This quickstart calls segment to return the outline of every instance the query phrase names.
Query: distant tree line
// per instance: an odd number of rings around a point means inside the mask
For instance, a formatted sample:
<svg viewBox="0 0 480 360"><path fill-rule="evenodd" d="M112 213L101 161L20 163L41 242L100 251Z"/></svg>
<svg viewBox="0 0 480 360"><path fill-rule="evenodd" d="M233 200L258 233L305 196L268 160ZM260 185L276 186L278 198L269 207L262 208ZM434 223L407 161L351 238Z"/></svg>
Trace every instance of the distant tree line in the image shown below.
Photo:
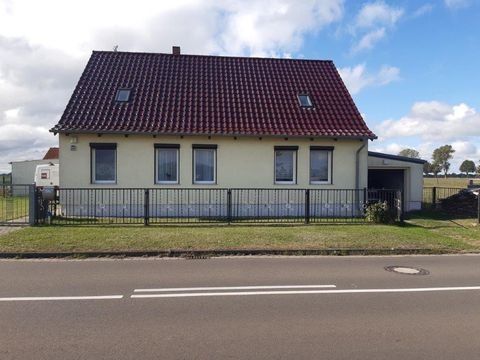
<svg viewBox="0 0 480 360"><path fill-rule="evenodd" d="M444 145L435 149L432 154L432 162L427 161L423 167L423 171L426 176L433 174L436 178L442 171L445 178L446 178L451 166L450 160L453 158L455 151L451 145ZM480 163L477 167L473 160L466 159L462 162L459 168L460 172L465 174L467 177L471 174L476 174L480 175ZM419 153L417 150L410 148L405 148L398 153L398 155L413 158L420 158Z"/></svg>

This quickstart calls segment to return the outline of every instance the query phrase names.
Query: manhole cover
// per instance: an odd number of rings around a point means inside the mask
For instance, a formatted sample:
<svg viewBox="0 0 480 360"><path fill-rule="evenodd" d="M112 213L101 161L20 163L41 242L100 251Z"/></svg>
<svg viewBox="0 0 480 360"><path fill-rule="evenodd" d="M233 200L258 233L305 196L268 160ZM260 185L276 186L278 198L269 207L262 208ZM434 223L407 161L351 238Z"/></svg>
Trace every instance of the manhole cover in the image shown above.
<svg viewBox="0 0 480 360"><path fill-rule="evenodd" d="M401 274L412 275L428 275L430 271L420 268L411 267L403 266L389 266L385 267L385 270Z"/></svg>

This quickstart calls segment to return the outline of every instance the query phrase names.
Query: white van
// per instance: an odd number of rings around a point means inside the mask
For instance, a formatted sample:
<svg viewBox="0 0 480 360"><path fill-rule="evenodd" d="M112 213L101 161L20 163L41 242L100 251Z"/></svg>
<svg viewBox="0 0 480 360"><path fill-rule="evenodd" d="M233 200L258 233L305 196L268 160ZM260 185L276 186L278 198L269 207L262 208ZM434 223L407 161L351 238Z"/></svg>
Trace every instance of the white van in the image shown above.
<svg viewBox="0 0 480 360"><path fill-rule="evenodd" d="M36 186L41 188L46 187L59 187L59 165L51 163L49 164L45 164L37 165L35 172L34 181Z"/></svg>

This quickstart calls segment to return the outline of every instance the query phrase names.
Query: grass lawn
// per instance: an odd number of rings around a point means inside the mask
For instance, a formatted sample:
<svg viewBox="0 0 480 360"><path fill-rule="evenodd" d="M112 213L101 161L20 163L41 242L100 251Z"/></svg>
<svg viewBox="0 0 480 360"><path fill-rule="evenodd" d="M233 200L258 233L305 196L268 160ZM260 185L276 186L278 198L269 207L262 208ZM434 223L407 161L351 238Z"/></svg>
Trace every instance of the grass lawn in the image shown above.
<svg viewBox="0 0 480 360"><path fill-rule="evenodd" d="M433 178L425 178L424 176L424 187L434 187L432 186L441 187L464 188L466 188L469 180L473 179L475 184L480 184L480 179L478 178L444 178L443 176L439 176L437 179Z"/></svg>
<svg viewBox="0 0 480 360"><path fill-rule="evenodd" d="M374 249L397 248L420 248L443 249L454 251L473 251L480 250L480 226L476 226L475 219L447 219L429 214L419 213L411 217L404 226L371 225L367 224L336 225L254 225L193 225L155 227L131 226L48 226L27 228L0 236L0 251L5 252L32 251L103 251L191 249L209 250L214 249L311 249L338 248L361 248Z"/></svg>

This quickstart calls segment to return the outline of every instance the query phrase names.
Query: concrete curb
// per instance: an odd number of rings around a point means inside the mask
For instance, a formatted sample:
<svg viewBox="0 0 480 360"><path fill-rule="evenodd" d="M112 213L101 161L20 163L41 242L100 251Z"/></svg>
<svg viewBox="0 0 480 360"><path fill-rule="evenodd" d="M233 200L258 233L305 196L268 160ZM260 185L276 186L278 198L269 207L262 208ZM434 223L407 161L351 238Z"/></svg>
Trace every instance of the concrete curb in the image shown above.
<svg viewBox="0 0 480 360"><path fill-rule="evenodd" d="M352 248L339 248L335 249L262 249L240 250L171 250L149 251L119 251L55 252L0 252L0 259L20 259L75 258L110 257L160 257L194 259L204 259L212 257L231 256L309 256L315 255L334 256L359 255L431 255L463 253L462 251L447 249L405 248L370 249Z"/></svg>

